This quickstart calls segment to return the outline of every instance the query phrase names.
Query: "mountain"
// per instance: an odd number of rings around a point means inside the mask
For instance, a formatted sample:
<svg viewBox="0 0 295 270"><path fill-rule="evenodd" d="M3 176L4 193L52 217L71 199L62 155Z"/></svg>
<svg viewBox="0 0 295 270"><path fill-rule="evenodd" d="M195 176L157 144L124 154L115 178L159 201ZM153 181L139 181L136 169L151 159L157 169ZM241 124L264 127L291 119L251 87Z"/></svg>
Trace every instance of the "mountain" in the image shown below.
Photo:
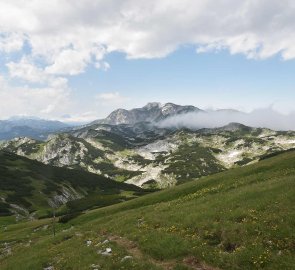
<svg viewBox="0 0 295 270"><path fill-rule="evenodd" d="M16 269L127 269L135 270L142 269L154 270L159 269L195 269L206 270L229 269L263 269L268 270L295 269L294 229L295 211L294 199L295 195L294 175L295 169L295 152L291 151L255 164L230 170L145 196L123 203L89 211L65 223L56 223L56 236L52 237L52 220L46 219L12 224L6 219L0 218L1 224L6 224L1 231L0 266L1 270Z"/></svg>
<svg viewBox="0 0 295 270"><path fill-rule="evenodd" d="M0 151L0 216L7 215L16 214L18 218L23 217L35 218L46 215L51 212L52 207L58 208L56 212L60 214L73 211L77 211L86 206L88 208L93 205L98 206L115 203L128 199L123 193L129 192L129 199L134 192L140 193L141 189L135 186L117 182L100 175L94 174L80 170L71 170L43 164L11 153ZM61 206L61 211L58 210Z"/></svg>
<svg viewBox="0 0 295 270"><path fill-rule="evenodd" d="M252 128L236 123L232 123L224 127L211 129L202 129L194 131L186 129L174 130L160 128L150 123L143 122L132 125L123 124L117 125L95 124L76 129L64 134L53 135L45 142L24 138L19 138L0 144L1 149L39 161L46 164L73 169L80 169L102 175L115 180L132 184L146 188L164 188L231 168L242 166L256 162L268 155L295 148L295 132L282 132L259 128Z"/></svg>
<svg viewBox="0 0 295 270"><path fill-rule="evenodd" d="M201 111L197 108L192 106L182 106L169 103L162 105L158 103L150 103L142 108L124 111L122 119L122 110L113 111L109 117L83 126L65 130L57 134L49 135L47 140L34 139L26 137L17 138L0 143L0 149L35 160L49 165L71 169L78 169L104 176L111 179L136 185L143 188L164 188L236 167L253 163L262 159L266 156L281 152L295 147L295 132L289 131L275 131L264 128L253 128L237 123L231 123L225 126L217 128L206 128L195 130L184 128L164 128L157 124L164 118L193 111ZM240 113L236 111L226 110L230 113Z"/></svg>
<svg viewBox="0 0 295 270"><path fill-rule="evenodd" d="M172 116L186 113L191 112L197 112L202 110L190 105L186 106L177 105L172 103L167 103L163 105L156 102L146 104L143 108L138 108L130 110L120 109L114 111L106 118L102 120L98 120L91 123L92 124L108 124L112 125L125 124L130 124L132 125L141 122L157 122L164 119Z"/></svg>
<svg viewBox="0 0 295 270"><path fill-rule="evenodd" d="M47 120L41 119L34 117L12 117L6 120L0 120L0 140L7 140L12 139L18 137L28 137L36 139L45 140L49 134L54 133L58 131L63 131L71 127L64 123L57 121Z"/></svg>

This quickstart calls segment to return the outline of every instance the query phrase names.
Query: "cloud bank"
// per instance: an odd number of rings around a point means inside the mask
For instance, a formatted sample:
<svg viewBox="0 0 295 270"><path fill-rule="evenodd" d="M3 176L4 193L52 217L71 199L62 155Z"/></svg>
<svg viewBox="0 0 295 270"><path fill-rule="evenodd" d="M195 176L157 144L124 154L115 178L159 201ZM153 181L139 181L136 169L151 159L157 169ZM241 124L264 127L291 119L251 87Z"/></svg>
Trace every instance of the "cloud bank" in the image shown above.
<svg viewBox="0 0 295 270"><path fill-rule="evenodd" d="M106 53L113 51L125 52L129 58L148 58L163 57L172 52L184 44L194 44L198 52L213 50L227 49L232 53L244 53L247 57L264 58L280 53L284 59L295 59L295 38L293 34L295 29L295 3L291 0L227 0L223 1L205 0L201 1L189 0L152 0L148 1L140 0L107 0L97 1L85 0L81 1L75 0L30 1L14 0L8 1L0 0L0 50L7 52L20 50L26 41L31 48L33 56L43 56L47 63L46 72L57 74L66 73L72 75L82 72L88 64L100 61Z"/></svg>
<svg viewBox="0 0 295 270"><path fill-rule="evenodd" d="M172 117L166 119L159 123L159 127L170 128L188 128L194 130L205 128L216 128L224 126L230 123L238 123L243 124L247 126L260 128L258 127L268 128L274 130L295 130L295 114L294 112L287 115L283 115L276 111L271 108L266 108L262 109L256 109L249 113L245 113L241 112L228 110L210 111L206 111L195 113L190 113L179 115Z"/></svg>
<svg viewBox="0 0 295 270"><path fill-rule="evenodd" d="M53 89L58 92L57 97L62 94L60 86L54 86L53 81L64 80L70 76L76 76L86 71L89 65L101 70L107 70L110 66L105 61L105 57L108 53L116 51L125 53L127 58L157 58L164 57L176 50L181 46L189 44L195 47L197 54L209 51L227 50L232 54L242 53L249 58L263 59L278 54L285 60L295 59L295 0L226 0L222 1L208 0L148 0L102 0L98 1L88 0L53 0L49 1L33 0L29 1L17 0L0 0L0 53L4 55L3 60L8 72L8 79L18 79L24 84L23 91L29 95L35 87L31 87L31 83L42 84L45 94L48 88ZM68 87L63 87L62 95L70 97ZM0 89L2 95L12 98L5 90ZM31 106L38 108L38 104L32 99ZM22 56L18 58L9 58L12 54ZM1 101L0 106L6 106ZM50 100L45 107L50 105ZM12 93L19 90L15 89Z"/></svg>

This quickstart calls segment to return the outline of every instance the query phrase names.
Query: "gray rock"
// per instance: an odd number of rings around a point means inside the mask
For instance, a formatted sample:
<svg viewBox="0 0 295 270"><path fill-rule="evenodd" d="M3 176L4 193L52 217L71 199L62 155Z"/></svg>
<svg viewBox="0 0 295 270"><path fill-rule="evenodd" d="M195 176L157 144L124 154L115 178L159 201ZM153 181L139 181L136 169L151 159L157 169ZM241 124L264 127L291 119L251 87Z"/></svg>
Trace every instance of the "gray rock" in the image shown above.
<svg viewBox="0 0 295 270"><path fill-rule="evenodd" d="M54 267L52 266L47 267L43 268L43 270L54 270Z"/></svg>
<svg viewBox="0 0 295 270"><path fill-rule="evenodd" d="M131 256L126 256L122 258L121 261L121 262L125 262L124 261L133 259L133 257Z"/></svg>

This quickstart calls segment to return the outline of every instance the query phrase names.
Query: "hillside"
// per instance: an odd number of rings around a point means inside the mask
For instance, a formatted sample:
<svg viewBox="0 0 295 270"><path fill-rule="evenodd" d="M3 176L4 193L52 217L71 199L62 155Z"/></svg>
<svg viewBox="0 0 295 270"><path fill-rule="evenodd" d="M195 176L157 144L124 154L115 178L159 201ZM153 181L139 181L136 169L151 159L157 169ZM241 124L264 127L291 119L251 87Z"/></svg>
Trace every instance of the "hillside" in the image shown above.
<svg viewBox="0 0 295 270"><path fill-rule="evenodd" d="M81 211L85 208L93 207L93 205L97 206L106 205L123 201L134 197L134 192L141 194L141 189L135 186L117 182L100 175L90 173L80 170L71 170L47 165L10 153L0 151L0 216L8 216L15 214L17 218L28 218L33 219L39 216L45 216L52 213L52 207L56 208L58 214Z"/></svg>
<svg viewBox="0 0 295 270"><path fill-rule="evenodd" d="M0 148L51 165L73 169L82 169L86 171L106 176L118 181L133 184L145 188L164 188L222 171L227 169L254 163L267 155L295 148L295 132L289 131L276 131L260 128L252 128L237 123L233 123L221 128L193 130L184 129L176 130L160 128L152 123L142 122L134 125L118 125L96 124L75 129L67 133L50 136L46 142L37 141L27 138L19 138L0 144Z"/></svg>
<svg viewBox="0 0 295 270"><path fill-rule="evenodd" d="M290 270L295 268L295 236L294 232L295 206L294 200L295 196L295 151L290 151L245 167L233 169L181 185L120 204L90 211L64 224L58 224L56 238L51 235L51 220L47 219L1 227L2 232L0 238L2 244L0 269L21 269L183 269L249 269Z"/></svg>

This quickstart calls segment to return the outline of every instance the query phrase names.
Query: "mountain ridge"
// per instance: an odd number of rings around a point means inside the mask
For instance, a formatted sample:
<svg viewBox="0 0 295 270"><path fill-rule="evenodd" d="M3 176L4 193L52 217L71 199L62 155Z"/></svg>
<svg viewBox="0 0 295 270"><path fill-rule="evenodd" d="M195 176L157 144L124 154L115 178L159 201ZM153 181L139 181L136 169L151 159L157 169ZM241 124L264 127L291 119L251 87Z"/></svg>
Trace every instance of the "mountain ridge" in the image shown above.
<svg viewBox="0 0 295 270"><path fill-rule="evenodd" d="M159 128L150 123L141 122L133 125L122 124L118 125L96 124L73 130L67 133L50 136L45 142L22 138L0 143L0 148L51 165L73 169L80 169L109 177L109 178L147 188L165 188L177 184L181 181L187 181L238 166L242 166L256 162L265 156L290 149L295 147L295 132L281 132L260 128L253 128L237 123L231 123L221 128L192 130L186 129L172 130Z"/></svg>
<svg viewBox="0 0 295 270"><path fill-rule="evenodd" d="M45 140L49 134L61 131L64 131L71 128L71 126L65 123L59 121L53 120L48 120L42 119L35 117L22 117L16 116L18 117L12 117L8 119L4 120L0 120L0 140L7 140L12 139L16 137L23 137L27 136L36 139Z"/></svg>
<svg viewBox="0 0 295 270"><path fill-rule="evenodd" d="M190 112L197 112L201 111L200 109L191 105L186 105L184 106L175 104L170 102L165 104L161 105L161 103L155 102L151 102L141 108L137 108L129 110L123 109L118 109L109 114L105 119L99 120L94 121L90 123L90 125L97 124L110 124L114 125L123 124L135 124L139 122L157 122L171 116L182 114Z"/></svg>
<svg viewBox="0 0 295 270"><path fill-rule="evenodd" d="M87 202L87 197L96 196L99 202L99 196L108 199L112 194L114 203L126 199L123 195L121 196L121 192L141 192L141 189L133 185L117 182L102 175L95 174L80 170L71 170L64 168L51 166L5 151L0 151L0 170L1 174L0 189L0 202L2 206L0 214L8 215L15 214L19 218L34 218L46 215L50 212L52 208L60 209L60 214L74 211L69 204L65 210L65 205L72 201L80 200L80 204Z"/></svg>

